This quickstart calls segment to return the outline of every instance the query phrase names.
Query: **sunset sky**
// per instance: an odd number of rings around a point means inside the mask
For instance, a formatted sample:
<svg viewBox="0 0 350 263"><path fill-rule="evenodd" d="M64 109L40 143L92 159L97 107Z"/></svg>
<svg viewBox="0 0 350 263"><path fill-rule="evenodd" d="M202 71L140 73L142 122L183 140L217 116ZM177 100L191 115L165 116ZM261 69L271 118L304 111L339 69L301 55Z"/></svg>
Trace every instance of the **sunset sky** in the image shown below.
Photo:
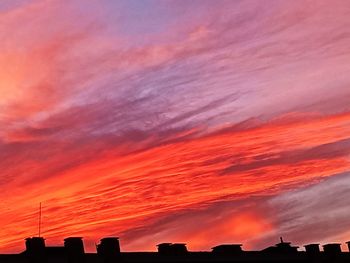
<svg viewBox="0 0 350 263"><path fill-rule="evenodd" d="M261 249L278 241L280 236L298 245L309 243L342 242L350 240L350 1L221 0L164 1L160 0L0 0L0 253L21 252L24 248L24 238L38 235L38 207L42 201L42 233L48 245L59 245L67 236L83 236L87 251L95 251L94 246L104 236L120 236L122 251L153 250L158 242L186 242L190 250L209 250L212 246L223 243L244 243L243 249Z"/></svg>

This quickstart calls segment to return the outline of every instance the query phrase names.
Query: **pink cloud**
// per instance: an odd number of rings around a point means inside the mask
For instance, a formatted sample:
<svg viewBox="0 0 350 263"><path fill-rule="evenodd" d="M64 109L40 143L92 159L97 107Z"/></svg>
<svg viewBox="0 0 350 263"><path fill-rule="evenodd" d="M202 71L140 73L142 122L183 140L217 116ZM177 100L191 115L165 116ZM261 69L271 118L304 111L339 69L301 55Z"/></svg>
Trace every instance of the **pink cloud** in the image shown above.
<svg viewBox="0 0 350 263"><path fill-rule="evenodd" d="M246 240L252 247L263 244L293 216L286 213L281 220L252 207L254 195L263 197L258 206L265 207L268 197L277 196L271 207L278 207L289 200L284 192L318 183L324 179L349 170L349 94L348 13L349 6L347 1L306 3L276 1L268 6L257 1L235 3L231 1L213 2L192 2L188 5L170 1L157 9L171 16L164 27L152 24L144 12L146 31L141 36L123 29L123 23L139 23L137 17L130 21L116 12L115 16L107 15L115 6L95 1L87 5L75 0L69 5L53 1L35 1L0 11L0 37L7 40L0 43L0 159L3 211L0 221L6 230L0 240L0 247L7 251L19 250L19 240L36 232L36 204L43 200L45 207L44 227L46 237L56 243L68 234L87 236L90 250L94 240L104 235L121 233L126 240L125 248L150 248L138 238L150 242L168 238L191 240L194 248L203 248L212 245L205 240L216 233L227 232L219 241L223 242L232 238ZM247 211L240 213L221 206L221 218L212 221L213 213L200 214L208 227L205 233L187 228L179 232L164 230L164 225L175 228L176 223L163 221L170 217L175 218L185 211L207 209L221 202L238 202L248 200ZM255 241L246 223L235 229L231 227L244 220L262 238ZM325 239L338 236L339 230L327 234ZM303 192L297 192L296 197L309 196ZM186 223L193 214L181 218ZM21 229L12 219L22 222ZM165 224L159 228L154 227L159 222ZM217 222L215 227L210 227L210 222Z"/></svg>

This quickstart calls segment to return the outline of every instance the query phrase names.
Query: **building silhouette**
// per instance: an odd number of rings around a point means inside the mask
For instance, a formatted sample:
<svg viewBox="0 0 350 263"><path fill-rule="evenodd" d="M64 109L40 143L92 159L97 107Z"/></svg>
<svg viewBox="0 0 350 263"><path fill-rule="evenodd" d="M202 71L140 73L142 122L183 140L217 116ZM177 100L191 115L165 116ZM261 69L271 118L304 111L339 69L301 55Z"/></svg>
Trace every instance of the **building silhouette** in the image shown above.
<svg viewBox="0 0 350 263"><path fill-rule="evenodd" d="M64 246L46 246L44 237L32 237L25 239L25 249L22 253L9 255L7 254L0 255L0 262L5 263L107 263L182 263L241 263L294 263L323 263L350 263L350 242L347 242L348 247L348 251L341 251L341 244L337 243L324 244L322 252L319 244L308 244L304 246L305 251L301 251L297 246L292 246L290 242L284 242L282 238L279 243L259 251L246 251L242 248L242 244L223 244L213 247L211 251L200 251L202 252L188 251L185 243L162 243L157 245L158 252L122 252L120 248L119 238L115 237L108 237L101 239L99 244L96 245L97 253L86 253L84 249L83 238L79 237L69 237L64 240Z"/></svg>

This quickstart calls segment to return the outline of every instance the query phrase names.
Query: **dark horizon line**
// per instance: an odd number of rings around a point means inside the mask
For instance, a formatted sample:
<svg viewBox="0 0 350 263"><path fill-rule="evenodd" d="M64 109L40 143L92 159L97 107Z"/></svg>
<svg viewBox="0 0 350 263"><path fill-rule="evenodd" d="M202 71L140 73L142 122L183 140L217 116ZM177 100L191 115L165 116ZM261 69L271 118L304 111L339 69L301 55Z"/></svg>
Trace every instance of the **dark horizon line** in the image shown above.
<svg viewBox="0 0 350 263"><path fill-rule="evenodd" d="M224 248L228 250L239 250L242 252L260 252L265 251L272 248L287 247L291 248L297 252L307 252L308 248L315 249L320 252L324 252L329 247L335 248L339 252L343 252L340 247L343 245L347 245L349 254L350 252L350 241L343 243L339 243L335 242L329 243L322 245L319 243L312 243L300 246L291 246L291 242L285 242L281 236L280 238L280 242L272 246L270 246L260 250L242 250L243 244L241 243L229 243L219 244L209 249L213 250L211 252L215 252L216 249ZM205 250L201 250L197 251L193 250L187 250L187 243L169 242L164 242L156 245L159 253L160 248L163 247L171 248L172 247L181 247L187 252L209 252L211 251ZM28 251L28 243L33 242L42 242L42 245L46 248L58 248L62 246L58 245L54 245L46 246L45 242L45 238L41 236L34 236L23 239L26 241L26 247ZM72 236L63 239L65 245L67 241L72 241L80 243L84 251L83 237ZM117 243L119 247L119 237L113 237L104 237L100 239L101 244L106 241L108 242L112 241ZM152 250L153 251L125 251L125 253L134 253L141 252L148 253L157 252ZM15 253L1 253L0 251L0 255L4 255L17 254ZM306 249L304 250L297 250L303 247ZM97 251L99 245L95 244ZM324 250L319 250L320 245ZM124 253L120 251L120 247L118 252ZM93 253L92 251L87 253Z"/></svg>

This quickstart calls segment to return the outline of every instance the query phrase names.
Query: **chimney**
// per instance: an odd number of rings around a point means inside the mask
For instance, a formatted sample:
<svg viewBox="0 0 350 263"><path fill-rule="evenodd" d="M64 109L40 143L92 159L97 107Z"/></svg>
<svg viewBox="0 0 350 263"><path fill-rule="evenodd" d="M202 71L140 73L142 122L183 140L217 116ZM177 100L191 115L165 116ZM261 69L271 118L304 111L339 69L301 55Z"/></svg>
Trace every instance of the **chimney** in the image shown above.
<svg viewBox="0 0 350 263"><path fill-rule="evenodd" d="M119 239L118 237L108 237L100 240L100 244L98 245L97 246L97 253L100 258L102 258L103 262L107 263L112 262L116 262L121 256L120 248Z"/></svg>
<svg viewBox="0 0 350 263"><path fill-rule="evenodd" d="M348 251L350 252L350 241L346 242L346 243L348 247Z"/></svg>
<svg viewBox="0 0 350 263"><path fill-rule="evenodd" d="M171 249L170 248L172 244L173 243L162 243L157 245L159 255L160 254L164 254L162 255L170 254Z"/></svg>
<svg viewBox="0 0 350 263"><path fill-rule="evenodd" d="M242 248L242 244L222 244L224 245L219 245L212 248L212 253L221 254L226 255L239 254L243 252Z"/></svg>
<svg viewBox="0 0 350 263"><path fill-rule="evenodd" d="M25 253L29 261L29 262L42 263L47 262L45 247L45 242L44 238L40 237L33 237L25 239L25 243L26 249Z"/></svg>
<svg viewBox="0 0 350 263"><path fill-rule="evenodd" d="M188 251L186 245L187 244L181 243L175 243L171 245L171 250L174 255L182 255L187 253Z"/></svg>
<svg viewBox="0 0 350 263"><path fill-rule="evenodd" d="M185 243L162 243L157 245L158 249L158 253L164 255L173 255L171 256L178 255L182 255L187 253L188 251Z"/></svg>
<svg viewBox="0 0 350 263"><path fill-rule="evenodd" d="M81 237L71 237L64 239L64 245L66 253L67 258L69 263L84 262L85 260L85 253L84 248L83 241Z"/></svg>
<svg viewBox="0 0 350 263"><path fill-rule="evenodd" d="M316 254L320 253L320 251L319 244L309 244L304 246L307 254Z"/></svg>
<svg viewBox="0 0 350 263"><path fill-rule="evenodd" d="M331 243L329 244L323 245L323 249L324 253L335 255L333 254L340 254L341 252L341 244L337 243Z"/></svg>

